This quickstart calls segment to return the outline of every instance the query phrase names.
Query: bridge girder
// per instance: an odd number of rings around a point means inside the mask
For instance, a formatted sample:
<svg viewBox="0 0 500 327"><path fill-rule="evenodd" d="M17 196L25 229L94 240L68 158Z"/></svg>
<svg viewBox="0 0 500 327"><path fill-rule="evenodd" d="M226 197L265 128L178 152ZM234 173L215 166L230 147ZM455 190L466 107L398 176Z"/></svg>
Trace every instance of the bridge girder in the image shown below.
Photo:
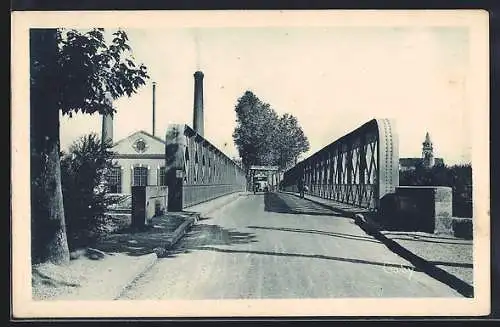
<svg viewBox="0 0 500 327"><path fill-rule="evenodd" d="M166 137L166 168L167 184L169 188L169 210L176 211L181 210L186 207L210 200L223 195L246 190L246 179L245 172L232 160L216 147L188 126L183 124L170 125L167 130Z"/></svg>
<svg viewBox="0 0 500 327"><path fill-rule="evenodd" d="M383 197L394 192L399 183L399 161L398 138L395 122L389 119L373 119L351 132L331 143L287 171L283 175L283 185L285 189L297 191L297 182L301 176L304 180L304 184L309 188L308 193L313 195L372 210L377 210Z"/></svg>

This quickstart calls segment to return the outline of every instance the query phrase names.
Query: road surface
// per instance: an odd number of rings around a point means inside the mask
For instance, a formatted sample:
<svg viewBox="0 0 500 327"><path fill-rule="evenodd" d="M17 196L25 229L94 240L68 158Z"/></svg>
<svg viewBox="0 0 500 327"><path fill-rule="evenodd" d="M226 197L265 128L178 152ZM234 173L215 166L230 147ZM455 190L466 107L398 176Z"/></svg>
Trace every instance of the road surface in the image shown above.
<svg viewBox="0 0 500 327"><path fill-rule="evenodd" d="M257 299L369 297L460 297L461 295L446 285L417 270L407 261L392 252L381 243L367 234L352 221L318 205L292 195L271 193L246 195L214 212L210 218L199 221L179 244L171 256L161 259L122 295L121 299L164 300L227 299Z"/></svg>

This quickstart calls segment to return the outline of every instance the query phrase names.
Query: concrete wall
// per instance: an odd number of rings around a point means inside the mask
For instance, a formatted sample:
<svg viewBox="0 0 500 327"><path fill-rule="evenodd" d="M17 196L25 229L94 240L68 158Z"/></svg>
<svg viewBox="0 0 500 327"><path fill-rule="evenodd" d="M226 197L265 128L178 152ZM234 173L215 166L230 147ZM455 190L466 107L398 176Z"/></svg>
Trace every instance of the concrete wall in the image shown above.
<svg viewBox="0 0 500 327"><path fill-rule="evenodd" d="M136 227L140 227L150 223L151 219L155 216L162 213L166 213L167 209L168 189L166 186L132 186L132 225Z"/></svg>
<svg viewBox="0 0 500 327"><path fill-rule="evenodd" d="M184 206L187 207L193 206L197 204L212 200L219 197L233 193L237 192L241 192L245 191L244 186L240 185L234 185L230 184L224 185L219 185L184 185L183 188L183 194L182 192Z"/></svg>
<svg viewBox="0 0 500 327"><path fill-rule="evenodd" d="M396 192L384 205L381 212L384 216L383 219L386 224L397 229L412 231L417 231L453 235L452 220L452 190L450 187L434 186L402 186L396 188Z"/></svg>

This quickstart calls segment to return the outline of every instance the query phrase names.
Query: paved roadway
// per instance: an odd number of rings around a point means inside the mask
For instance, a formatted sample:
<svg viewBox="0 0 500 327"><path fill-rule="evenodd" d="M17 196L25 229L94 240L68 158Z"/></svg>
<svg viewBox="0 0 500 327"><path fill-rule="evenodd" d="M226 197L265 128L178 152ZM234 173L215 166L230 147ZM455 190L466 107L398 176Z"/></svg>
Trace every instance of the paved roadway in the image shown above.
<svg viewBox="0 0 500 327"><path fill-rule="evenodd" d="M244 196L213 213L209 219L199 221L179 244L178 249L169 257L161 259L123 295L122 299L164 300L197 299L242 299L368 297L460 297L457 292L422 272L416 271L412 265L389 250L381 243L365 233L350 219L337 215L333 212L313 203L291 195L270 193Z"/></svg>

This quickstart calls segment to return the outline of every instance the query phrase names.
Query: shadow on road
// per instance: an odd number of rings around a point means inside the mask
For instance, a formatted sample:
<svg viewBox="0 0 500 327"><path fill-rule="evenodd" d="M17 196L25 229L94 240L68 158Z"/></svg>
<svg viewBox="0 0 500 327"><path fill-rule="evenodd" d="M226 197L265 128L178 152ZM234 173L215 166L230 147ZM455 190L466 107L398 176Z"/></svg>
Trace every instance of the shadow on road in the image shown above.
<svg viewBox="0 0 500 327"><path fill-rule="evenodd" d="M316 254L285 253L281 252L260 251L246 250L225 249L221 248L206 246L195 247L195 249L199 250L219 252L226 253L240 253L251 254L266 255L284 257L297 257L318 259L329 260L359 264L364 264L387 267L390 268L397 268L418 271L420 271L414 267L410 266L401 264L396 264L370 261L359 259L355 259L339 257L328 256Z"/></svg>
<svg viewBox="0 0 500 327"><path fill-rule="evenodd" d="M131 228L125 229L120 232L111 234L97 241L93 246L99 250L110 253L123 253L132 256L138 256L153 253L155 248L164 247L169 238L172 234L182 223L186 221L186 217L194 216L192 212L182 212L178 213L171 213L167 216L153 218L154 225L143 230L138 231Z"/></svg>
<svg viewBox="0 0 500 327"><path fill-rule="evenodd" d="M389 249L411 263L425 273L430 276L451 287L464 296L469 298L474 297L474 287L471 285L452 274L444 270L437 267L437 265L453 266L456 263L444 262L430 262L408 250L408 249L402 246L397 242L380 233L375 232L365 226L361 225L360 227L368 233L385 244Z"/></svg>
<svg viewBox="0 0 500 327"><path fill-rule="evenodd" d="M335 237L353 240L371 242L380 244L381 242L371 237L367 237L349 234L340 233L323 231L319 230L312 230L292 228L278 227L274 227L252 226L247 226L247 228L256 229L272 230L289 232L304 233L322 235Z"/></svg>
<svg viewBox="0 0 500 327"><path fill-rule="evenodd" d="M192 226L191 230L187 233L174 249L170 250L167 258L175 256L176 254L189 253L194 249L198 249L201 247L208 245L230 245L243 244L257 242L255 233L240 232L233 229L227 229L220 226L200 223Z"/></svg>
<svg viewBox="0 0 500 327"><path fill-rule="evenodd" d="M464 268L468 268L473 269L473 264L467 263L446 262L441 261L430 261L431 264L441 266L457 267Z"/></svg>
<svg viewBox="0 0 500 327"><path fill-rule="evenodd" d="M462 245L466 245L470 246L472 240L466 240L462 239L452 236L439 235L427 234L422 234L416 235L412 232L407 232L402 231L398 232L382 232L386 237L390 236L391 239L396 240L412 241L432 243L451 244Z"/></svg>
<svg viewBox="0 0 500 327"><path fill-rule="evenodd" d="M284 194L278 193L266 193L264 196L265 211L272 212L289 214L310 215L331 216L335 216L348 219L342 215L317 204L313 202L307 200Z"/></svg>
<svg viewBox="0 0 500 327"><path fill-rule="evenodd" d="M398 237L393 237L390 239L394 240L411 241L429 243L443 244L456 245L460 245L469 246L471 245L465 242L454 242L450 240L449 241L431 240L422 238Z"/></svg>

